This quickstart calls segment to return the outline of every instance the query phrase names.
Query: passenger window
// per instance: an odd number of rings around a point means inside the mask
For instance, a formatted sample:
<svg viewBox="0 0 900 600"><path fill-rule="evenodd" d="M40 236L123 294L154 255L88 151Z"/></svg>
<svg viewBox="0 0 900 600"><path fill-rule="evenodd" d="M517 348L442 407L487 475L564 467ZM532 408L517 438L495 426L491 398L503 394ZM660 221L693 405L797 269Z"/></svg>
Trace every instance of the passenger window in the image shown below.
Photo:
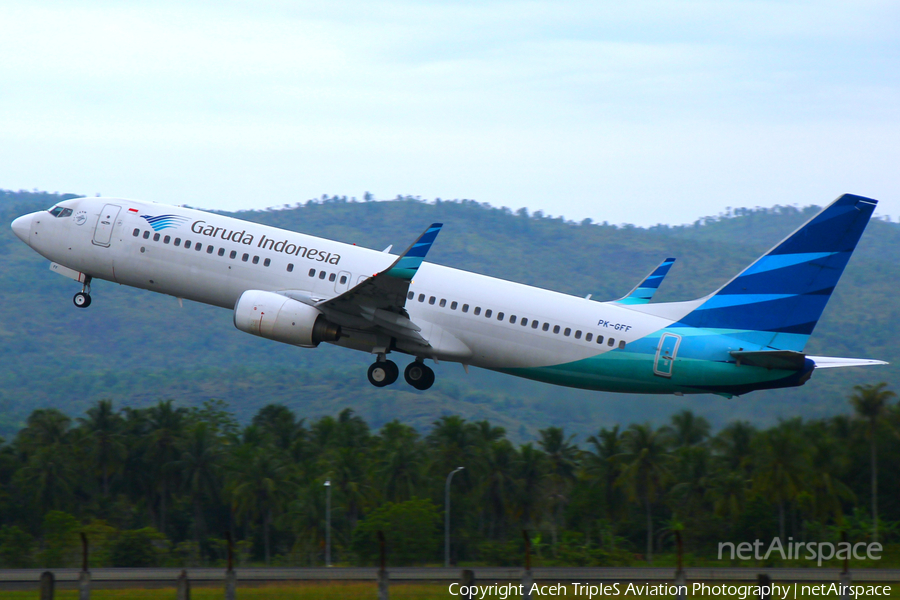
<svg viewBox="0 0 900 600"><path fill-rule="evenodd" d="M232 250L229 255L230 259L235 259L237 255L237 252L233 250Z"/></svg>
<svg viewBox="0 0 900 600"><path fill-rule="evenodd" d="M149 239L150 235L150 231L148 230L149 231L144 231L143 235L143 239Z"/></svg>
<svg viewBox="0 0 900 600"><path fill-rule="evenodd" d="M623 340L620 340L618 345L619 349L624 349L626 344L627 343Z"/></svg>
<svg viewBox="0 0 900 600"><path fill-rule="evenodd" d="M581 339L582 333L582 331L581 330L577 330L575 333L575 339Z"/></svg>
<svg viewBox="0 0 900 600"><path fill-rule="evenodd" d="M441 308L446 307L446 299L441 299L439 303L439 305Z"/></svg>
<svg viewBox="0 0 900 600"><path fill-rule="evenodd" d="M502 321L504 318L504 314L503 312L499 312L497 316L497 320L498 320Z"/></svg>
<svg viewBox="0 0 900 600"><path fill-rule="evenodd" d="M259 256L254 256L252 260L252 264L258 264L259 262Z"/></svg>
<svg viewBox="0 0 900 600"><path fill-rule="evenodd" d="M615 339L613 338L609 338L608 342L608 346L613 347L615 344Z"/></svg>
<svg viewBox="0 0 900 600"><path fill-rule="evenodd" d="M202 243L196 243L194 247L195 247L195 250L199 252L200 251L202 250ZM210 246L209 248L211 249L212 247Z"/></svg>
<svg viewBox="0 0 900 600"><path fill-rule="evenodd" d="M287 272L292 272L294 267L293 263L289 263L286 268Z"/></svg>
<svg viewBox="0 0 900 600"><path fill-rule="evenodd" d="M564 331L564 336L568 337L569 336L571 335L571 328L566 327Z"/></svg>
<svg viewBox="0 0 900 600"><path fill-rule="evenodd" d="M153 241L157 243L160 239L160 235L159 233L155 233L153 237Z"/></svg>
<svg viewBox="0 0 900 600"><path fill-rule="evenodd" d="M246 263L249 259L249 255L248 253L244 253L242 256L241 260Z"/></svg>
<svg viewBox="0 0 900 600"><path fill-rule="evenodd" d="M602 344L604 340L604 336L598 334L596 342L598 344Z"/></svg>
<svg viewBox="0 0 900 600"><path fill-rule="evenodd" d="M587 333L585 337L585 339L587 342L591 342L593 337L593 334L591 333Z"/></svg>
<svg viewBox="0 0 900 600"><path fill-rule="evenodd" d="M271 263L271 262L270 258L266 258L264 261L264 265L265 267L269 267Z"/></svg>
<svg viewBox="0 0 900 600"><path fill-rule="evenodd" d="M526 318L522 318L521 321L521 325L523 326L527 326L528 322L528 319Z"/></svg>
<svg viewBox="0 0 900 600"><path fill-rule="evenodd" d="M542 327L542 330L546 332L549 330L549 323L545 322Z"/></svg>
<svg viewBox="0 0 900 600"><path fill-rule="evenodd" d="M515 324L517 319L518 318L514 315L511 315L509 321L511 324Z"/></svg>
<svg viewBox="0 0 900 600"><path fill-rule="evenodd" d="M181 239L176 237L173 243L176 247L180 246L181 243Z"/></svg>
<svg viewBox="0 0 900 600"><path fill-rule="evenodd" d="M208 245L207 248L207 254L211 254L214 252L214 248L212 245Z"/></svg>
<svg viewBox="0 0 900 600"><path fill-rule="evenodd" d="M342 285L347 283L348 279L346 275L342 275L340 279L340 284L342 284Z"/></svg>
<svg viewBox="0 0 900 600"><path fill-rule="evenodd" d="M539 325L539 321L535 320L533 320L531 325L532 329L537 329Z"/></svg>
<svg viewBox="0 0 900 600"><path fill-rule="evenodd" d="M166 235L163 239L163 243L165 244L169 244L171 239L172 238L168 235Z"/></svg>
<svg viewBox="0 0 900 600"><path fill-rule="evenodd" d="M434 305L436 301L436 297L434 296L430 296L428 301L429 305Z"/></svg>
<svg viewBox="0 0 900 600"><path fill-rule="evenodd" d="M453 301L450 306L451 310L456 310L458 306L458 305L457 301Z"/></svg>
<svg viewBox="0 0 900 600"><path fill-rule="evenodd" d="M463 304L462 308L462 312L465 313L467 313L469 309L469 305L467 304Z"/></svg>
<svg viewBox="0 0 900 600"><path fill-rule="evenodd" d="M332 273L331 273L328 278L330 282L334 282L336 279L336 274Z"/></svg>
<svg viewBox="0 0 900 600"><path fill-rule="evenodd" d="M425 295L420 293L418 297L418 301L421 303L422 301L423 303L425 299Z"/></svg>
<svg viewBox="0 0 900 600"><path fill-rule="evenodd" d="M219 257L223 257L225 254L225 249L223 248L219 248L218 253L217 253Z"/></svg>
<svg viewBox="0 0 900 600"><path fill-rule="evenodd" d="M492 314L492 310L490 309L486 309L485 312L485 316L486 318L490 318Z"/></svg>
<svg viewBox="0 0 900 600"><path fill-rule="evenodd" d="M140 233L140 230L137 228L136 227L133 231L133 235L134 237L138 237Z"/></svg>
<svg viewBox="0 0 900 600"><path fill-rule="evenodd" d="M185 240L184 244L184 248L186 249L190 249L191 248L191 244L190 240Z"/></svg>
<svg viewBox="0 0 900 600"><path fill-rule="evenodd" d="M314 269L310 269L308 273L309 277L314 277L316 273L316 270Z"/></svg>
<svg viewBox="0 0 900 600"><path fill-rule="evenodd" d="M554 334L558 334L560 331L560 327L559 325L555 325L553 328L553 332Z"/></svg>
<svg viewBox="0 0 900 600"><path fill-rule="evenodd" d="M408 300L412 300L413 299L415 294L412 292L408 292L407 297ZM343 278L341 279L343 280ZM341 282L343 283L343 281Z"/></svg>
<svg viewBox="0 0 900 600"><path fill-rule="evenodd" d="M320 273L319 271L319 278L320 280L324 280L326 276L326 272L325 271L321 271Z"/></svg>

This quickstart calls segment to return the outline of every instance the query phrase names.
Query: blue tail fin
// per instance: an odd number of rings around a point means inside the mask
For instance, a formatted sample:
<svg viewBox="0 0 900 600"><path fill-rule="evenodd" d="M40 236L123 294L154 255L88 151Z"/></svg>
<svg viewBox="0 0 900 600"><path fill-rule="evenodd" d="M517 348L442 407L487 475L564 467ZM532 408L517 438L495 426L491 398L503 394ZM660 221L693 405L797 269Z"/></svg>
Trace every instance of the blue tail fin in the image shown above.
<svg viewBox="0 0 900 600"><path fill-rule="evenodd" d="M693 311L680 320L680 324L695 327L729 330L741 337L765 347L783 350L802 351L863 232L878 201L846 193L709 297Z"/></svg>
<svg viewBox="0 0 900 600"><path fill-rule="evenodd" d="M645 304L649 303L674 262L676 258L667 258L653 271L630 292L624 297L618 300L613 303L625 305Z"/></svg>

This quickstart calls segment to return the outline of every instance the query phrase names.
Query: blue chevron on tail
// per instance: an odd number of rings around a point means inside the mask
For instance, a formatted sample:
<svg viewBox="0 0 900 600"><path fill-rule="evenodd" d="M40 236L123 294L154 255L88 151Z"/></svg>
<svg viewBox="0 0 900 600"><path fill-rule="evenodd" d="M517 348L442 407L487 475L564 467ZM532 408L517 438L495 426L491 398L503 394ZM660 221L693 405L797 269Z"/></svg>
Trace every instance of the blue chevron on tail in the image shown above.
<svg viewBox="0 0 900 600"><path fill-rule="evenodd" d="M434 223L404 252L386 272L386 275L395 278L408 280L412 280L436 238L442 227L442 223Z"/></svg>
<svg viewBox="0 0 900 600"><path fill-rule="evenodd" d="M856 195L844 194L713 294L709 296L693 311L681 319L679 325L702 328L713 328L733 331L732 335L757 342L761 347L782 350L802 351L874 211L877 201Z"/></svg>
<svg viewBox="0 0 900 600"><path fill-rule="evenodd" d="M646 304L649 303L674 262L676 258L667 258L630 292L624 297L613 302L617 304L626 305Z"/></svg>

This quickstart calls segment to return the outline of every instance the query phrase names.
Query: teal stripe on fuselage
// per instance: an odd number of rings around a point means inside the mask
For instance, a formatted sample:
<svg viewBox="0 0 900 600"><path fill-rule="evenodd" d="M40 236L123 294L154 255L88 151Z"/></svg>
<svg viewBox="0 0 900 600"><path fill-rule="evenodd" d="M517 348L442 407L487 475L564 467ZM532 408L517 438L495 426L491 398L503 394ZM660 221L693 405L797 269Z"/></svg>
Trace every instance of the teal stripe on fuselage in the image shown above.
<svg viewBox="0 0 900 600"><path fill-rule="evenodd" d="M753 386L768 387L766 383L783 379L795 375L793 371L767 369L701 359L683 358L680 349L670 378L654 375L655 348L653 353L640 353L619 349L577 361L544 367L497 369L502 372L547 383L600 391L663 394L678 392L685 393L710 393L721 387L724 394L729 389L741 386Z"/></svg>

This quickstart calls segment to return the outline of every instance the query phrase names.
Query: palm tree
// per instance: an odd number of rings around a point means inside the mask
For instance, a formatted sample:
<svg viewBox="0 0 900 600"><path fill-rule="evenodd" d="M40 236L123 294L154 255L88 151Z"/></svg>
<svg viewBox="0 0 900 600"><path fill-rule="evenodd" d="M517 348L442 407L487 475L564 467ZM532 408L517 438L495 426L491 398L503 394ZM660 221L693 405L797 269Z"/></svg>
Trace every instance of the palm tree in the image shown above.
<svg viewBox="0 0 900 600"><path fill-rule="evenodd" d="M685 409L671 417L673 435L676 447L679 448L693 446L703 443L709 436L710 430L710 424L704 417L695 415L692 411Z"/></svg>
<svg viewBox="0 0 900 600"><path fill-rule="evenodd" d="M488 444L485 454L485 471L482 481L483 505L489 517L489 524L488 537L504 539L507 518L516 489L515 470L518 457L515 447L506 439L501 439Z"/></svg>
<svg viewBox="0 0 900 600"><path fill-rule="evenodd" d="M195 543L200 544L205 528L203 505L204 499L216 499L221 488L220 475L225 456L224 450L212 426L205 422L200 422L190 429L179 444L180 458L173 463L173 467L181 473L182 481L190 497L194 510L194 525Z"/></svg>
<svg viewBox="0 0 900 600"><path fill-rule="evenodd" d="M888 409L888 401L897 396L893 391L885 389L888 385L884 382L873 385L857 385L853 388L857 391L851 396L850 400L858 416L867 421L867 434L870 444L871 492L873 532L873 542L878 542L878 515L877 492L878 487L877 464L877 454L876 433L879 426Z"/></svg>
<svg viewBox="0 0 900 600"><path fill-rule="evenodd" d="M632 498L643 501L646 515L647 531L647 561L652 564L653 540L652 505L665 485L671 477L671 465L674 457L668 451L670 443L670 430L666 427L655 430L648 424L632 424L623 436L623 451L618 457L622 464L622 471L617 482L624 487Z"/></svg>
<svg viewBox="0 0 900 600"><path fill-rule="evenodd" d="M122 429L123 422L121 416L114 412L112 400L105 399L98 401L96 405L87 411L87 418L78 418L82 426L87 432L92 443L92 452L101 476L102 494L105 499L109 497L109 476L120 467L125 457L127 450Z"/></svg>
<svg viewBox="0 0 900 600"><path fill-rule="evenodd" d="M752 489L760 497L769 499L778 505L780 539L785 540L785 505L795 500L808 481L809 467L807 456L808 447L799 435L800 426L799 419L783 422L778 426L763 433L757 439Z"/></svg>
<svg viewBox="0 0 900 600"><path fill-rule="evenodd" d="M149 431L146 437L146 456L150 463L153 480L153 485L158 495L159 505L159 531L165 534L166 530L166 511L167 501L172 489L176 485L177 471L172 468L172 464L178 457L178 451L177 446L184 427L185 416L187 412L184 408L174 408L172 400L165 400L147 410Z"/></svg>
<svg viewBox="0 0 900 600"><path fill-rule="evenodd" d="M584 461L584 469L587 479L592 482L598 482L602 484L605 503L605 515L607 524L611 525L616 522L623 499L621 491L616 483L620 473L620 463L616 458L623 450L622 446L623 440L619 426L615 425L612 429L602 428L597 435L588 437L587 442L594 448L586 454ZM616 540L613 534L612 541Z"/></svg>
<svg viewBox="0 0 900 600"><path fill-rule="evenodd" d="M519 459L516 466L515 476L517 485L516 501L521 517L522 526L526 528L534 526L533 519L540 511L542 500L542 484L546 470L546 454L529 443L521 446L519 452Z"/></svg>
<svg viewBox="0 0 900 600"><path fill-rule="evenodd" d="M403 502L414 497L423 480L423 473L425 461L425 452L414 428L394 420L384 425L379 433L378 456L378 479L382 495L389 502Z"/></svg>
<svg viewBox="0 0 900 600"><path fill-rule="evenodd" d="M256 447L244 445L237 449L234 454L228 485L232 506L238 518L244 518L251 522L261 522L263 530L264 551L266 566L271 562L271 526L275 517L280 513L284 500L291 495L292 483L290 479L290 469L270 447Z"/></svg>
<svg viewBox="0 0 900 600"><path fill-rule="evenodd" d="M562 519L562 509L568 501L568 493L571 482L575 479L575 473L579 460L579 450L572 442L574 435L566 438L563 429L558 427L549 427L539 431L540 437L539 444L545 453L549 486L549 499L555 507L553 514L552 540L555 552L557 541L557 535Z"/></svg>

